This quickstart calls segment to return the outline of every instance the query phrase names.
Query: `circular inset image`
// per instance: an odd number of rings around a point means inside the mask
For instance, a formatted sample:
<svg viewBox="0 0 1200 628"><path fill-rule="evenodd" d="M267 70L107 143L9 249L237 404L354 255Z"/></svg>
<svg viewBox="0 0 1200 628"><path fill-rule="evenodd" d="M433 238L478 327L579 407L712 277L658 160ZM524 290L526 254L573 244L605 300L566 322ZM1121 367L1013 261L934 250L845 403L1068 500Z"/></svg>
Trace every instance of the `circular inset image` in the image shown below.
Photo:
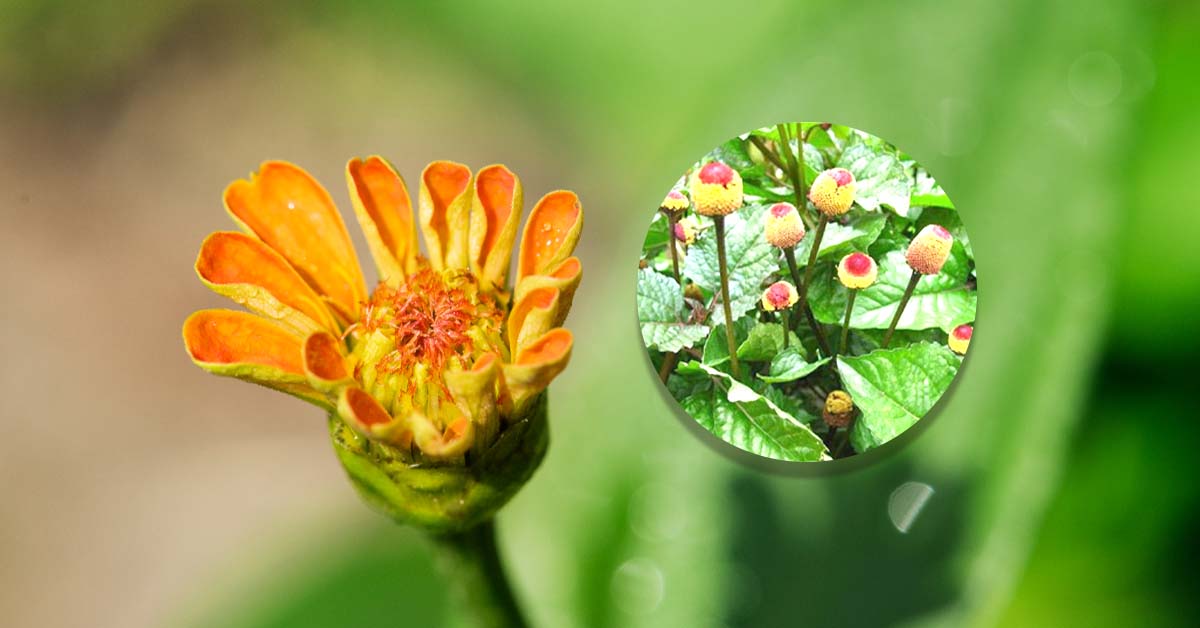
<svg viewBox="0 0 1200 628"><path fill-rule="evenodd" d="M769 459L804 462L846 458L878 448L912 427L932 409L957 374L972 337L977 301L975 264L970 242L956 208L933 176L909 155L877 137L852 128L825 123L790 123L759 129L727 141L699 159L670 187L651 218L639 261L637 303L642 339L662 384L690 418L728 445Z"/></svg>

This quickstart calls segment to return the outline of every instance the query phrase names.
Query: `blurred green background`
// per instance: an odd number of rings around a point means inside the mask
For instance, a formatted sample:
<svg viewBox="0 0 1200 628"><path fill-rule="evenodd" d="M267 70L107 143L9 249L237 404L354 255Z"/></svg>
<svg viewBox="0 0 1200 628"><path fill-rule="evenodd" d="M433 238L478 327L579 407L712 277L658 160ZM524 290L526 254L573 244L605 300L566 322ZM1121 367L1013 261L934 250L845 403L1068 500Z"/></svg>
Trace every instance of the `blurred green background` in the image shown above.
<svg viewBox="0 0 1200 628"><path fill-rule="evenodd" d="M427 160L504 161L521 175L530 198L561 186L580 193L588 218L580 250L586 274L569 323L578 339L572 366L552 387L553 446L543 468L499 519L502 548L528 613L541 626L1170 626L1200 615L1194 533L1200 520L1196 408L1189 392L1199 341L1200 259L1197 173L1200 5L1190 2L994 2L534 3L244 2L201 0L154 3L0 1L0 348L0 624L8 626L425 626L457 623L419 535L389 525L359 505L331 454L319 412L295 400L203 374L184 357L178 327L188 311L222 304L193 278L191 263L204 234L230 226L220 207L220 190L267 158L291 159L315 173L348 211L341 170L348 157L381 152L412 182ZM836 121L896 143L928 167L959 206L983 270L978 333L959 380L927 425L870 466L830 477L763 476L702 446L675 418L646 363L634 320L634 269L646 219L680 170L717 143L754 126L795 119ZM890 494L905 482L924 482L935 491L906 534L886 514Z"/></svg>

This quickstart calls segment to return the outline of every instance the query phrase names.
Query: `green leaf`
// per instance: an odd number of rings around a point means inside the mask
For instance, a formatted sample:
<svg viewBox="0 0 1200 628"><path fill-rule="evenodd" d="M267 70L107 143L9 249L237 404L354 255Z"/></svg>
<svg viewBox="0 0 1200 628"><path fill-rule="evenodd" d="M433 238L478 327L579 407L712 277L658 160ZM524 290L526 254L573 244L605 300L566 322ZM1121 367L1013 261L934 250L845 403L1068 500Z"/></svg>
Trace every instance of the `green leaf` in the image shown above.
<svg viewBox="0 0 1200 628"><path fill-rule="evenodd" d="M779 251L767 243L763 234L763 222L766 206L750 205L726 217L726 246L729 280L731 310L735 320L755 308L761 296L761 284L778 267ZM715 229L708 229L699 235L695 244L689 249L683 275L714 293L720 292L720 277L715 234ZM715 306L711 320L714 325L724 323L723 307L719 303Z"/></svg>
<svg viewBox="0 0 1200 628"><path fill-rule="evenodd" d="M944 346L927 343L922 343L906 347L877 351L858 357L838 357L838 369L844 388L849 392L861 414L853 426L851 436L855 449L861 453L893 439L926 415L949 386L962 360Z"/></svg>
<svg viewBox="0 0 1200 628"><path fill-rule="evenodd" d="M784 344L783 325L776 323L760 323L751 329L746 340L737 347L737 355L739 359L751 361L763 361L773 359L783 348ZM788 340L793 347L800 343L794 332Z"/></svg>
<svg viewBox="0 0 1200 628"><path fill-rule="evenodd" d="M910 197L910 205L914 207L931 206L954 209L953 203L936 181L923 167L918 167L914 178L913 187Z"/></svg>
<svg viewBox="0 0 1200 628"><path fill-rule="evenodd" d="M705 365L700 366L716 379L717 384L712 391L692 395L681 402L682 408L703 427L726 442L746 451L768 458L789 461L814 461L828 459L825 445L808 426L747 386L731 378L728 374Z"/></svg>
<svg viewBox="0 0 1200 628"><path fill-rule="evenodd" d="M907 216L910 208L910 181L908 173L898 157L883 142L873 146L860 139L852 139L841 155L836 166L845 168L853 173L856 181L855 202L862 207L872 211L877 210L882 206L887 206L900 216Z"/></svg>
<svg viewBox="0 0 1200 628"><path fill-rule="evenodd" d="M704 346L702 358L703 363L712 366L718 366L729 361L728 341L725 332L725 328L723 324L713 328ZM750 330L757 322L749 316L736 320L734 325L735 345L739 346L748 338Z"/></svg>
<svg viewBox="0 0 1200 628"><path fill-rule="evenodd" d="M823 235L817 260L832 258L836 259L855 251L865 251L879 237L887 221L887 216L877 212L854 212L846 224L835 222L829 223ZM795 249L795 257L799 267L806 267L815 235L808 233Z"/></svg>
<svg viewBox="0 0 1200 628"><path fill-rule="evenodd" d="M684 303L680 286L674 279L647 269L639 271L637 291L637 304L639 320L644 343L647 348L670 352L678 351L683 348L690 347L707 336L709 330L708 326L685 323L682 319Z"/></svg>
<svg viewBox="0 0 1200 628"><path fill-rule="evenodd" d="M806 376L830 361L830 358L823 358L811 363L806 361L802 352L798 347L792 346L777 354L772 360L767 374L759 374L758 377L762 380L769 383L780 383L793 381Z"/></svg>
<svg viewBox="0 0 1200 628"><path fill-rule="evenodd" d="M961 243L955 242L950 256L940 274L921 278L896 328L910 330L938 328L948 332L960 324L974 322L977 298L974 290L969 290L966 283L970 268L969 261ZM879 277L874 285L859 292L855 300L850 322L851 329L886 329L889 325L912 273L901 250L887 252L879 261ZM848 291L837 281L835 268L827 267L816 270L809 291L809 303L816 318L823 323L840 325L844 315Z"/></svg>
<svg viewBox="0 0 1200 628"><path fill-rule="evenodd" d="M666 246L668 242L669 221L660 213L656 213L653 219L652 219L644 240L642 250L644 255L654 252L658 249Z"/></svg>

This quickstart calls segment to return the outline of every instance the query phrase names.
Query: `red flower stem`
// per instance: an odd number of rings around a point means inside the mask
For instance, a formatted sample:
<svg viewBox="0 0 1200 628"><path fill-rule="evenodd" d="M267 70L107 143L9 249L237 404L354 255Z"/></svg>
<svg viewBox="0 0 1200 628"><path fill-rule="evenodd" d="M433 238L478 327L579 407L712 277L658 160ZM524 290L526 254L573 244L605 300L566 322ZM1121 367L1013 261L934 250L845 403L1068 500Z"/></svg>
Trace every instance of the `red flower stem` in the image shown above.
<svg viewBox="0 0 1200 628"><path fill-rule="evenodd" d="M670 250L674 275L681 288L683 287L683 282L680 274L677 248L676 227L678 223L677 218L677 212L666 212L668 217L669 225L668 245Z"/></svg>
<svg viewBox="0 0 1200 628"><path fill-rule="evenodd" d="M827 356L833 355L820 327L817 323L807 303L807 294L820 245L829 219L821 213L817 226L803 280L798 287L801 302L803 306L809 323L813 330L823 354ZM789 265L795 274L794 254L785 249L785 254L789 259Z"/></svg>
<svg viewBox="0 0 1200 628"><path fill-rule="evenodd" d="M859 290L851 289L849 293L838 352L845 355L848 339L848 333L851 315L855 298Z"/></svg>
<svg viewBox="0 0 1200 628"><path fill-rule="evenodd" d="M736 379L740 379L740 366L736 354L736 347L731 306L729 296L728 273L725 240L725 231L724 216L713 216L717 248L723 310L725 321L725 328L729 352L732 376Z"/></svg>
<svg viewBox="0 0 1200 628"><path fill-rule="evenodd" d="M810 326L813 329L819 345L828 356L828 347L823 333L818 326L802 290L798 302L802 311ZM794 284L800 289L804 284L798 270L794 254L794 250L790 248L784 248L784 256L787 261L790 273ZM816 358L809 351L806 356L806 360L811 362Z"/></svg>
<svg viewBox="0 0 1200 628"><path fill-rule="evenodd" d="M921 277L919 272L913 271L905 291L898 306L895 314L884 336L881 344L881 348L887 348L897 325L907 304L911 297Z"/></svg>

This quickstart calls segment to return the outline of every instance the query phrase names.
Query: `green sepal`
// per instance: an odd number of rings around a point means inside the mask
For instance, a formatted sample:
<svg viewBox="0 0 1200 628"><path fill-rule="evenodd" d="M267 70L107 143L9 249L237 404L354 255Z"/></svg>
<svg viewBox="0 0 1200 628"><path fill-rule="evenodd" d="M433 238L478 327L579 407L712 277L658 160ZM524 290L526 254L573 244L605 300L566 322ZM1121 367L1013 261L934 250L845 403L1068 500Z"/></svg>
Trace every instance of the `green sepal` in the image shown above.
<svg viewBox="0 0 1200 628"><path fill-rule="evenodd" d="M542 393L528 408L524 415L516 418L502 431L491 447L478 455L468 454L464 465L445 465L405 462L407 454L390 445L365 439L337 416L331 414L328 422L335 453L361 497L371 506L401 524L408 524L438 533L461 532L489 519L521 489L540 464L548 448L547 394Z"/></svg>

